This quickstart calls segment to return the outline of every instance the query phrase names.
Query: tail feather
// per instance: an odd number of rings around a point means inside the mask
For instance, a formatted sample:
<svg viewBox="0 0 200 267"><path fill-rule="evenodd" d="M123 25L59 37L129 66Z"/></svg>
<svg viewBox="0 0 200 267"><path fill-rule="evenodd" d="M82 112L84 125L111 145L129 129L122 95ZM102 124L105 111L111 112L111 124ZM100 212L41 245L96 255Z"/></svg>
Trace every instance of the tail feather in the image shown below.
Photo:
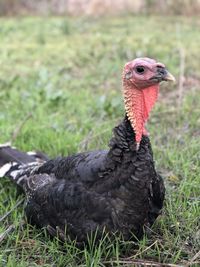
<svg viewBox="0 0 200 267"><path fill-rule="evenodd" d="M0 145L0 177L8 176L9 177L16 182L16 177L18 177L25 172L30 170L41 164L48 160L47 156L41 152L30 152L26 153L18 150L6 144L4 145Z"/></svg>
<svg viewBox="0 0 200 267"><path fill-rule="evenodd" d="M0 147L0 166L4 166L3 165L9 162L15 162L21 164L25 164L30 163L36 161L36 156L34 155L30 155L24 152L22 152L16 149L9 146L3 146L5 147Z"/></svg>
<svg viewBox="0 0 200 267"><path fill-rule="evenodd" d="M0 169L0 177L2 177L6 176L6 175L10 170L12 167L12 163L7 163L3 165Z"/></svg>

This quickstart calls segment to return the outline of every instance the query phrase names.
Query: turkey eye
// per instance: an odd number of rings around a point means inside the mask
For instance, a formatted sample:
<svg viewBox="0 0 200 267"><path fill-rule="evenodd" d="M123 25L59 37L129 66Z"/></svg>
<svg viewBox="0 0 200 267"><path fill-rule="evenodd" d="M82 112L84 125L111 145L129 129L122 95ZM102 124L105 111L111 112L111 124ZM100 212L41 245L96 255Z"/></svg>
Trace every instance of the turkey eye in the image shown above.
<svg viewBox="0 0 200 267"><path fill-rule="evenodd" d="M140 66L139 66L137 67L136 68L136 72L140 74L144 73L144 67Z"/></svg>

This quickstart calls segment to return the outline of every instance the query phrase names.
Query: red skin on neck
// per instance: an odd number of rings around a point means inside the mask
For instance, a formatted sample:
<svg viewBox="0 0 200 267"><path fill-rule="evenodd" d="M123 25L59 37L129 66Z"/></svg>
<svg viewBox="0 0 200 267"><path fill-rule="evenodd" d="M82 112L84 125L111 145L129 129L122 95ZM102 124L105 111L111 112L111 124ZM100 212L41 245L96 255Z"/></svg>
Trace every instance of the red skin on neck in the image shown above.
<svg viewBox="0 0 200 267"><path fill-rule="evenodd" d="M149 87L142 89L137 89L134 85L130 83L125 79L123 79L123 85L125 108L128 117L130 121L131 125L135 132L135 139L138 147L142 138L142 135L148 135L148 134L145 128L145 123L146 123L149 116L149 114L157 99L158 95L159 88L159 84L153 85Z"/></svg>

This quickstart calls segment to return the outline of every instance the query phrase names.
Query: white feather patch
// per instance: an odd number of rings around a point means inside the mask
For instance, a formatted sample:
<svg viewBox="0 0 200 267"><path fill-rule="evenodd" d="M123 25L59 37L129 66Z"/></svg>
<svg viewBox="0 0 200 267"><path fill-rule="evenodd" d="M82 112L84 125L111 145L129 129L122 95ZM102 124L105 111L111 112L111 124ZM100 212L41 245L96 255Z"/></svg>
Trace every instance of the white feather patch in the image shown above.
<svg viewBox="0 0 200 267"><path fill-rule="evenodd" d="M5 175L10 169L13 165L12 163L7 163L1 167L0 170L0 177L4 177Z"/></svg>
<svg viewBox="0 0 200 267"><path fill-rule="evenodd" d="M8 143L0 144L0 148L7 147L11 147L11 142L6 142Z"/></svg>
<svg viewBox="0 0 200 267"><path fill-rule="evenodd" d="M17 176L21 171L22 170L14 170L16 171L12 171L10 174L10 176L13 177L11 178L15 180Z"/></svg>
<svg viewBox="0 0 200 267"><path fill-rule="evenodd" d="M34 151L29 151L25 153L29 154L27 155L34 156L38 154Z"/></svg>

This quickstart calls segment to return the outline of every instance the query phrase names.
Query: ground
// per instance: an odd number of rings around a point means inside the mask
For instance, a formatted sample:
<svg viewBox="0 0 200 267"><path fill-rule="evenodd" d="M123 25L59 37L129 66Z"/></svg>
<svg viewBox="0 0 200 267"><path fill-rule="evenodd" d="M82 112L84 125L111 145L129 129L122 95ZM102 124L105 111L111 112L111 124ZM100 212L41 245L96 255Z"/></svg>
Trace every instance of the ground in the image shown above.
<svg viewBox="0 0 200 267"><path fill-rule="evenodd" d="M60 244L56 239L52 240L45 232L34 228L26 223L21 202L23 196L18 194L14 185L4 177L0 182L0 266L74 266L143 266L144 261L148 266L159 266L168 264L198 266L200 245L200 126L200 49L199 18L167 17L139 17L125 16L118 18L87 19L55 18L0 18L0 143L10 141L19 148L26 151L36 148L47 153L51 157L70 154L91 149L106 148L113 128L123 116L124 110L121 92L121 71L125 62L139 56L149 56L165 63L167 67L177 78L177 84L162 84L159 99L147 127L150 134L157 168L163 175L167 191L163 213L156 222L149 234L136 245L118 240L114 242L103 242L97 247L91 245L83 250L77 249L73 243ZM12 228L8 236L2 235L8 227ZM155 261L155 265L148 262Z"/></svg>

